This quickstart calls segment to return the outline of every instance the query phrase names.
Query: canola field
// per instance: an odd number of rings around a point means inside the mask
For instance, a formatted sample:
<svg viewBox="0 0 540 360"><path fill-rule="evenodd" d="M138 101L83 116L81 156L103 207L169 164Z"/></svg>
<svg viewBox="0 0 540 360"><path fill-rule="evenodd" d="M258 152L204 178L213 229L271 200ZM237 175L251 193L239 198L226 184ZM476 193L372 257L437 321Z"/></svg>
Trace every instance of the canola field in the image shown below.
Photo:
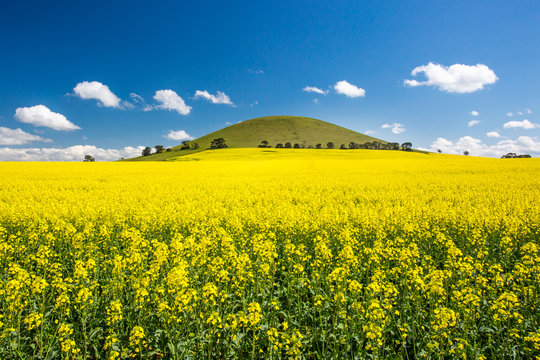
<svg viewBox="0 0 540 360"><path fill-rule="evenodd" d="M492 159L457 156L369 150L299 150L225 149L189 155L174 162L108 163L0 163L0 359L454 359L540 359L540 161L536 159Z"/></svg>

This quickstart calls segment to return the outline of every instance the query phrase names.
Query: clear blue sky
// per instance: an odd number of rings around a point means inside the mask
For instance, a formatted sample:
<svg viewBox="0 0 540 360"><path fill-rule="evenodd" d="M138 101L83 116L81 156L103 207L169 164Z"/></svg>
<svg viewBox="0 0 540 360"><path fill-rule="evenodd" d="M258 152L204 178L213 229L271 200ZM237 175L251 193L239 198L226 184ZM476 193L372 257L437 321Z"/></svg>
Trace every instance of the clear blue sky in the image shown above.
<svg viewBox="0 0 540 360"><path fill-rule="evenodd" d="M237 1L225 2L55 1L51 2L7 1L0 2L0 159L79 160L79 152L94 151L99 159L105 160L138 152L137 146L177 145L185 132L194 138L242 120L269 115L297 115L314 117L390 141L411 141L415 147L458 153L469 149L472 155L497 156L506 151L525 152L540 156L540 1L471 1ZM303 90L306 86L317 87L323 94ZM145 100L137 102L131 94L136 94Z"/></svg>

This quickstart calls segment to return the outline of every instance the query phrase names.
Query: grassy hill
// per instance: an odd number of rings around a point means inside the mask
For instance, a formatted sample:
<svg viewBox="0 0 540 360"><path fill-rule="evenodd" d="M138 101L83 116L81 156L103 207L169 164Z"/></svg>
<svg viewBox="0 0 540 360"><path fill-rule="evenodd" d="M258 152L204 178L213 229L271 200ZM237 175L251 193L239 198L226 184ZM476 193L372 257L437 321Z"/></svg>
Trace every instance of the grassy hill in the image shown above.
<svg viewBox="0 0 540 360"><path fill-rule="evenodd" d="M173 151L130 159L136 161L159 161L182 155L188 155L208 149L212 140L218 138L224 138L229 148L256 148L263 140L267 140L273 148L278 143L284 144L287 142L298 143L307 147L310 145L314 146L319 143L325 148L327 143L331 141L338 147L342 144L347 145L351 142L362 143L374 141L385 142L385 141L356 132L334 124L320 120L311 118L294 116L267 116L248 120L235 124L193 140L198 143L200 148L196 150L180 150L180 145L172 148Z"/></svg>

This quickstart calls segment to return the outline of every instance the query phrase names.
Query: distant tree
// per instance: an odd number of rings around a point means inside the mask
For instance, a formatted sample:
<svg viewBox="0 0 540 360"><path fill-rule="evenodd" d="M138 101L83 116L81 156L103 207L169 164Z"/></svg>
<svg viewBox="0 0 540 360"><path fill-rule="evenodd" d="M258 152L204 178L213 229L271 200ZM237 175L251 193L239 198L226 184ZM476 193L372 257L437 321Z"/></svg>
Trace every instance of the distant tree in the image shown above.
<svg viewBox="0 0 540 360"><path fill-rule="evenodd" d="M358 148L357 144L354 142L350 142L349 145L349 149L354 149Z"/></svg>
<svg viewBox="0 0 540 360"><path fill-rule="evenodd" d="M290 142L286 142L284 146L286 148L292 148L292 146Z"/></svg>
<svg viewBox="0 0 540 360"><path fill-rule="evenodd" d="M190 141L185 140L187 141L182 141L182 145L180 149L181 150L189 150L191 147Z"/></svg>
<svg viewBox="0 0 540 360"><path fill-rule="evenodd" d="M225 148L229 147L226 145L225 139L221 138L217 138L217 139L212 140L210 148L213 149Z"/></svg>
<svg viewBox="0 0 540 360"><path fill-rule="evenodd" d="M283 148L283 144L281 143L277 143L279 144L276 144L275 148Z"/></svg>
<svg viewBox="0 0 540 360"><path fill-rule="evenodd" d="M399 143L393 142L392 143L388 143L389 149L392 150L399 150L400 148L400 147Z"/></svg>
<svg viewBox="0 0 540 360"><path fill-rule="evenodd" d="M318 145L317 143L315 147L318 149L321 149L322 148L322 144L318 143Z"/></svg>
<svg viewBox="0 0 540 360"><path fill-rule="evenodd" d="M335 147L334 143L332 142L328 142L327 145L327 149L334 149Z"/></svg>
<svg viewBox="0 0 540 360"><path fill-rule="evenodd" d="M412 151L412 143L410 142L403 142L401 146L403 151Z"/></svg>
<svg viewBox="0 0 540 360"><path fill-rule="evenodd" d="M341 144L340 149L347 149L346 145L345 144Z"/></svg>
<svg viewBox="0 0 540 360"><path fill-rule="evenodd" d="M171 148L167 148L166 151L166 152L170 152L173 150Z"/></svg>
<svg viewBox="0 0 540 360"><path fill-rule="evenodd" d="M198 143L192 142L190 144L192 150L195 150L199 148L199 147Z"/></svg>
<svg viewBox="0 0 540 360"><path fill-rule="evenodd" d="M299 143L295 143L293 146L293 148L297 148L296 149L300 148L300 144Z"/></svg>
<svg viewBox="0 0 540 360"><path fill-rule="evenodd" d="M438 153L442 153L441 149L438 149L437 151Z"/></svg>
<svg viewBox="0 0 540 360"><path fill-rule="evenodd" d="M312 145L308 145L307 147L308 149L312 149L315 147ZM303 148L306 148L305 144L304 146L303 144Z"/></svg>
<svg viewBox="0 0 540 360"><path fill-rule="evenodd" d="M270 143L266 140L262 140L260 145L257 146L260 148L267 148L272 147L268 144Z"/></svg>
<svg viewBox="0 0 540 360"><path fill-rule="evenodd" d="M85 155L83 162L95 162L95 158L91 155Z"/></svg>
<svg viewBox="0 0 540 360"><path fill-rule="evenodd" d="M462 153L466 156L470 155L469 154L469 150L468 152L467 150Z"/></svg>
<svg viewBox="0 0 540 360"><path fill-rule="evenodd" d="M149 147L145 147L142 152L143 157L144 156L148 156L151 155L151 148Z"/></svg>
<svg viewBox="0 0 540 360"><path fill-rule="evenodd" d="M163 152L164 148L162 145L155 145L156 153L158 154Z"/></svg>

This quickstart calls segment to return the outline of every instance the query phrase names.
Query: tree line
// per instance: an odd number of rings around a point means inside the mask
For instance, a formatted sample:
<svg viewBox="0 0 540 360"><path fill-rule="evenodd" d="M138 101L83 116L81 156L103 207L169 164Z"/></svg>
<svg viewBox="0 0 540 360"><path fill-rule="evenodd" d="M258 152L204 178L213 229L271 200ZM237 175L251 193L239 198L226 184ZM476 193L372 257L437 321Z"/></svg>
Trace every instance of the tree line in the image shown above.
<svg viewBox="0 0 540 360"><path fill-rule="evenodd" d="M385 143L377 141L371 141L373 142L360 143L350 142L348 145L342 144L338 147L341 149L365 149L388 150L395 150L412 151L412 142L405 142L401 144L395 142L389 143ZM276 144L274 148L309 148L322 149L323 145L319 143L315 145L308 145L296 143L286 142L285 144L281 143ZM263 140L260 145L257 146L260 148L270 148L272 147L267 140ZM336 145L332 142L326 142L326 149L335 149Z"/></svg>
<svg viewBox="0 0 540 360"><path fill-rule="evenodd" d="M412 151L412 142L405 142L400 145L398 142L385 143L377 141L371 141L373 142L360 143L350 142L348 145L342 144L338 147L341 149L364 149L387 150L393 150ZM284 142L286 143L277 143L274 148L293 148L297 149L302 148L309 148L322 149L323 145L319 143L315 145L306 145L304 141L302 144L298 143ZM228 147L224 138L216 138L211 141L210 149L219 149ZM181 147L177 150L194 150L200 148L197 143L189 141L183 141ZM168 152L173 150L170 148L164 149L163 145L157 145L153 147L156 149L155 154L162 153L164 150ZM263 140L258 146L260 148L273 148L267 140ZM142 152L143 157L153 154L150 147L145 147ZM335 149L336 145L331 141L326 143L326 149Z"/></svg>

